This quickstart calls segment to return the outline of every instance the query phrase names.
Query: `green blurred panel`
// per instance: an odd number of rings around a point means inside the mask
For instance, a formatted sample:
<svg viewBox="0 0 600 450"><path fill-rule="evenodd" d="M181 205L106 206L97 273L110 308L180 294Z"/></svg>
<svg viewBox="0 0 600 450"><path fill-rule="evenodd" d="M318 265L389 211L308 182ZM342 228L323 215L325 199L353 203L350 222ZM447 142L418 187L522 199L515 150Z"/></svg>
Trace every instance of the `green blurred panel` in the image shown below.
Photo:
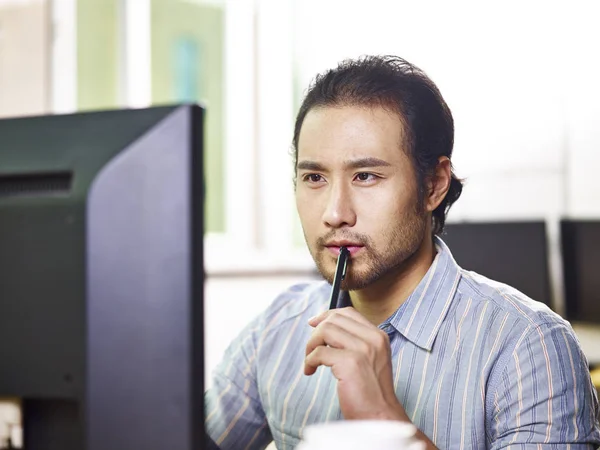
<svg viewBox="0 0 600 450"><path fill-rule="evenodd" d="M118 0L77 0L77 94L79 110L87 110L113 108L118 105L118 70L119 4Z"/></svg>
<svg viewBox="0 0 600 450"><path fill-rule="evenodd" d="M152 101L155 105L177 102L202 102L207 107L205 144L206 200L206 231L211 232L225 232L224 165L224 99L223 88L224 72L223 68L224 46L224 11L220 5L180 0L151 0L152 10L151 24L152 72Z"/></svg>

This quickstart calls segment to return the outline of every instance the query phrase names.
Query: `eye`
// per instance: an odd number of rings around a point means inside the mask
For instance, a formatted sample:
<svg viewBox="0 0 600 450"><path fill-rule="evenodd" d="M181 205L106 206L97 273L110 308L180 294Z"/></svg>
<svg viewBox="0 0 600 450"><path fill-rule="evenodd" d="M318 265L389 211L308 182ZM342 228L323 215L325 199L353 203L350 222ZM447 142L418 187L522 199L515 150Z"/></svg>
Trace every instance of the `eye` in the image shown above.
<svg viewBox="0 0 600 450"><path fill-rule="evenodd" d="M322 176L318 174L314 173L309 173L311 174L307 174L302 177L303 181L311 183L317 183L323 180Z"/></svg>
<svg viewBox="0 0 600 450"><path fill-rule="evenodd" d="M366 172L361 172L356 175L356 179L359 181L365 182L368 181L375 181L376 177L377 178L374 174Z"/></svg>

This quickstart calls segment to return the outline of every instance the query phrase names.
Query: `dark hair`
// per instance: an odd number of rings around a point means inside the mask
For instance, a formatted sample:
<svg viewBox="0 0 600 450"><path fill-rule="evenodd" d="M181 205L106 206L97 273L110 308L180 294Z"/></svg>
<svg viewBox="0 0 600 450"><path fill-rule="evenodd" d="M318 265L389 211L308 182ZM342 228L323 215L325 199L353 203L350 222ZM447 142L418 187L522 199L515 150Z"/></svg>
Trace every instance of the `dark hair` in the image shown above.
<svg viewBox="0 0 600 450"><path fill-rule="evenodd" d="M317 76L309 88L296 118L293 141L294 167L297 163L299 134L304 120L310 109L331 106L379 106L398 114L405 128L407 149L415 168L419 188L420 202L424 197L427 178L433 174L441 156L451 157L454 143L454 126L452 114L437 87L422 70L399 57L391 56L367 56L354 60L343 60L337 68L329 70ZM450 188L442 202L432 213L432 230L434 234L442 234L447 213L453 203L461 196L463 182L452 173Z"/></svg>

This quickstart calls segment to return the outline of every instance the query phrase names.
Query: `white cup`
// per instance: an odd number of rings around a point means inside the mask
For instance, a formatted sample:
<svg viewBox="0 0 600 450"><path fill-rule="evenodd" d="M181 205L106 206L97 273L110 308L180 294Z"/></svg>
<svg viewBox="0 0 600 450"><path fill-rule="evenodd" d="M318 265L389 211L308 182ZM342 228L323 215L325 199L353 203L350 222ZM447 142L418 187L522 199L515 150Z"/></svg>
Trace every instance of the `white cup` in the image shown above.
<svg viewBox="0 0 600 450"><path fill-rule="evenodd" d="M317 424L309 426L305 429L302 442L297 446L295 450L425 450L425 444L415 438L416 428L413 424L394 421L367 421L340 421Z"/></svg>

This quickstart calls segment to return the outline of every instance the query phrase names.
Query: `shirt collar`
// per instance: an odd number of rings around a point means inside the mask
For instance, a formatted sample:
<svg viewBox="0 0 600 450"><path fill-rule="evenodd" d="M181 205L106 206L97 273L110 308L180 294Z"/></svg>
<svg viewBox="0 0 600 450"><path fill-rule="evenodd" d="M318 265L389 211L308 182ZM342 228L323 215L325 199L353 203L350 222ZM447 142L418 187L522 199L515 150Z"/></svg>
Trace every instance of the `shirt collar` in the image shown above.
<svg viewBox="0 0 600 450"><path fill-rule="evenodd" d="M392 326L407 339L422 348L431 351L435 339L444 318L456 293L461 274L460 268L453 258L450 251L444 242L437 235L434 239L437 253L431 266L412 294L407 299L382 325L388 323ZM351 306L349 295L345 291L338 301L338 307Z"/></svg>
<svg viewBox="0 0 600 450"><path fill-rule="evenodd" d="M389 321L394 328L410 341L426 350L431 351L435 339L456 292L461 275L460 268L453 258L447 246L439 237L435 237L435 244L437 253L431 266L415 290L397 311L390 317Z"/></svg>

